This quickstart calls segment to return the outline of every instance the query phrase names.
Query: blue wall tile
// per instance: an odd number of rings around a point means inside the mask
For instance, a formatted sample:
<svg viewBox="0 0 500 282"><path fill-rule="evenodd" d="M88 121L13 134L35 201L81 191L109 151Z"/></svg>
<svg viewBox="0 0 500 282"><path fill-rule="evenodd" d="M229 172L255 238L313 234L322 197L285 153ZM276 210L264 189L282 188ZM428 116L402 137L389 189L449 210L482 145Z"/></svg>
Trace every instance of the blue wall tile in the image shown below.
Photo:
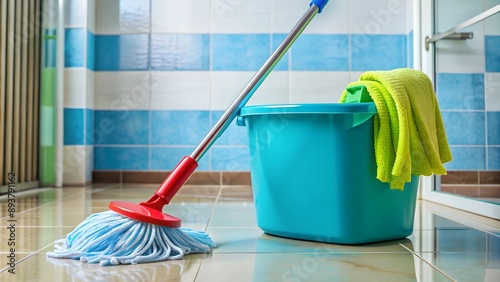
<svg viewBox="0 0 500 282"><path fill-rule="evenodd" d="M250 154L248 148L231 148L217 147L213 147L211 151L212 156L211 167L212 170L233 171L250 171Z"/></svg>
<svg viewBox="0 0 500 282"><path fill-rule="evenodd" d="M148 170L148 159L149 149L146 147L104 147L96 146L94 149L94 169L99 170Z"/></svg>
<svg viewBox="0 0 500 282"><path fill-rule="evenodd" d="M91 70L95 70L95 36L92 32L88 31L87 32L87 68Z"/></svg>
<svg viewBox="0 0 500 282"><path fill-rule="evenodd" d="M84 145L84 109L64 108L64 145Z"/></svg>
<svg viewBox="0 0 500 282"><path fill-rule="evenodd" d="M194 151L195 147L191 147L151 147L151 170L172 170L179 162L184 156L189 156ZM199 161L197 171L203 170L207 171L209 167L208 154Z"/></svg>
<svg viewBox="0 0 500 282"><path fill-rule="evenodd" d="M209 131L209 111L152 111L152 120L151 124L152 136L152 144L167 145L198 145Z"/></svg>
<svg viewBox="0 0 500 282"><path fill-rule="evenodd" d="M248 146L248 138L247 127L239 126L233 121L217 140L214 145L241 145ZM212 126L216 125L215 124L223 114L223 111L214 111L211 113L212 121Z"/></svg>
<svg viewBox="0 0 500 282"><path fill-rule="evenodd" d="M487 118L488 138L488 145L500 145L500 112L487 112Z"/></svg>
<svg viewBox="0 0 500 282"><path fill-rule="evenodd" d="M97 110L94 110L94 119L95 119L93 132L94 144L121 144L125 145L132 144L149 144L149 111L138 110L134 111Z"/></svg>
<svg viewBox="0 0 500 282"><path fill-rule="evenodd" d="M457 147L451 146L450 149L454 159L450 162L444 165L447 170L482 170L486 169L486 156L485 147Z"/></svg>
<svg viewBox="0 0 500 282"><path fill-rule="evenodd" d="M351 70L356 71L385 70L389 70L398 68L407 67L407 39L406 35L379 35L357 34L351 34Z"/></svg>
<svg viewBox="0 0 500 282"><path fill-rule="evenodd" d="M442 116L448 140L451 145L485 145L485 116L484 112L448 112L442 112Z"/></svg>
<svg viewBox="0 0 500 282"><path fill-rule="evenodd" d="M93 143L93 139L92 134L94 125L93 118L93 110L91 109L85 109L85 144L88 145L92 145Z"/></svg>
<svg viewBox="0 0 500 282"><path fill-rule="evenodd" d="M124 34L122 35L95 35L95 69L98 71L109 71L132 70L149 70L149 34Z"/></svg>
<svg viewBox="0 0 500 282"><path fill-rule="evenodd" d="M209 42L209 35L205 34L151 34L151 59L152 69L159 70L209 70L209 53L210 49Z"/></svg>
<svg viewBox="0 0 500 282"><path fill-rule="evenodd" d="M500 147L488 147L488 170L500 170Z"/></svg>
<svg viewBox="0 0 500 282"><path fill-rule="evenodd" d="M500 36L485 36L485 49L486 71L488 72L500 72Z"/></svg>
<svg viewBox="0 0 500 282"><path fill-rule="evenodd" d="M219 71L231 70L238 71L255 71L259 69L269 57L270 53L270 34L212 34L212 70Z"/></svg>
<svg viewBox="0 0 500 282"><path fill-rule="evenodd" d="M329 35L321 34L303 34L295 42L291 49L291 70L308 71L349 71L349 60L348 56L349 52L349 40L348 35L333 34Z"/></svg>
<svg viewBox="0 0 500 282"><path fill-rule="evenodd" d="M444 110L449 109L471 109L480 110L484 109L485 102L484 99L484 74L470 74L448 73L437 73L437 94L440 108Z"/></svg>
<svg viewBox="0 0 500 282"><path fill-rule="evenodd" d="M66 28L65 31L65 67L85 67L85 49L86 29L80 28Z"/></svg>

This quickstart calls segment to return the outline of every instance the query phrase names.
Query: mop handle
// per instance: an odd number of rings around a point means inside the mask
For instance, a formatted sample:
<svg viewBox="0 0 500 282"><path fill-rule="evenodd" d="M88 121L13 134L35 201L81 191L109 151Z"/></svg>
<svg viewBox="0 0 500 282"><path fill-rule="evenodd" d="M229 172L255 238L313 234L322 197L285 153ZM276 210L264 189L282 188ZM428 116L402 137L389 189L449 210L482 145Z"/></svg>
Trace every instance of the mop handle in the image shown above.
<svg viewBox="0 0 500 282"><path fill-rule="evenodd" d="M199 161L211 146L239 113L242 108L269 74L274 67L318 12L320 13L329 0L314 0L310 3L310 7L276 50L258 71L225 112L216 124L189 157L186 155L163 182L152 197L147 201L139 204L151 207L161 211L163 206L169 203L174 196L189 178L196 169Z"/></svg>
<svg viewBox="0 0 500 282"><path fill-rule="evenodd" d="M197 147L190 156L193 159L198 162L217 139L225 130L238 114L243 107L266 78L275 66L314 17L318 13L322 11L323 7L327 4L328 0L314 0L310 3L310 7L280 45L264 64L240 93L224 113L215 125Z"/></svg>

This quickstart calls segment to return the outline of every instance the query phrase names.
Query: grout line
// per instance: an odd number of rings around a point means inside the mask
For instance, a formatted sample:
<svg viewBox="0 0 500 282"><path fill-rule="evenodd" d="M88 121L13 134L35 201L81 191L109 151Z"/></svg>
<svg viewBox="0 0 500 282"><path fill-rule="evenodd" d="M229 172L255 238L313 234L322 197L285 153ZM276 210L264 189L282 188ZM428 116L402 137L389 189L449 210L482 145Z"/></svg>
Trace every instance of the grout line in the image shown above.
<svg viewBox="0 0 500 282"><path fill-rule="evenodd" d="M442 270L435 265L429 262L420 255L413 250L410 249L404 245L400 243L399 243L403 248L407 250L413 255L432 268L442 274L446 277L452 281L456 281L455 279L450 276Z"/></svg>
<svg viewBox="0 0 500 282"><path fill-rule="evenodd" d="M77 224L73 226L61 225L51 225L47 226L43 225L27 225L26 226L20 225L15 227L18 228L74 228L79 224ZM0 226L0 228L3 228L7 226L5 226Z"/></svg>
<svg viewBox="0 0 500 282"><path fill-rule="evenodd" d="M196 273L193 281L196 281L197 280L200 273L201 267L202 269L203 261L204 263L206 256L207 258L207 254L204 254L203 258L202 258L197 270L196 269Z"/></svg>
<svg viewBox="0 0 500 282"><path fill-rule="evenodd" d="M33 256L37 254L35 253L30 253L28 256L24 257L21 259L15 262L16 268L19 263L24 261ZM2 269L0 269L0 273L1 273L9 269L11 269L11 267L9 266L7 267L6 267Z"/></svg>
<svg viewBox="0 0 500 282"><path fill-rule="evenodd" d="M29 255L26 256L19 260L15 262L16 267L22 262L23 262L28 259L38 254L42 254L40 252L44 249L49 247L50 246L54 244L55 243L51 243L34 252L29 252ZM7 267L2 269L0 269L0 273L1 273L11 268L9 267L11 266ZM56 240L58 240L57 238Z"/></svg>
<svg viewBox="0 0 500 282"><path fill-rule="evenodd" d="M208 218L206 225L204 229L206 231L208 228L213 215L220 198L222 193L222 187L219 187L219 190L215 200L213 203L213 207Z"/></svg>
<svg viewBox="0 0 500 282"><path fill-rule="evenodd" d="M75 194L68 195L60 199L55 199L51 201L44 203L45 204L35 206L22 211L16 213L16 217L20 214L24 214L39 208L47 206L58 201L63 201L63 200L85 192L83 191L82 191ZM9 217L7 216L0 218L0 219L4 219ZM56 189L65 189L63 188L53 188Z"/></svg>

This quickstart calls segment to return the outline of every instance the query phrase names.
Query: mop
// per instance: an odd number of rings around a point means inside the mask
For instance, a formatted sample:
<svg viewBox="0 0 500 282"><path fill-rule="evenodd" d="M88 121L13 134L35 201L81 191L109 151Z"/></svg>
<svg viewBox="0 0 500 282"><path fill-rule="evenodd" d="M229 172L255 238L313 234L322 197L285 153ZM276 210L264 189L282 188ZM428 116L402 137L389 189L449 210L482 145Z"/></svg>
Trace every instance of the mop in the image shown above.
<svg viewBox="0 0 500 282"><path fill-rule="evenodd" d="M329 0L313 0L306 12L280 45L249 82L190 156L185 156L167 177L149 200L138 204L119 201L114 201L109 204L109 211L93 214L86 219L64 238L55 242L55 250L46 254L48 258L71 259L78 259L83 262L90 263L98 263L103 266L125 264L134 264L181 259L184 255L198 253L209 253L216 245L206 232L181 227L180 219L162 212L164 206L167 205L196 169L199 161L211 146L235 118L241 109L246 103L316 14L320 13Z"/></svg>

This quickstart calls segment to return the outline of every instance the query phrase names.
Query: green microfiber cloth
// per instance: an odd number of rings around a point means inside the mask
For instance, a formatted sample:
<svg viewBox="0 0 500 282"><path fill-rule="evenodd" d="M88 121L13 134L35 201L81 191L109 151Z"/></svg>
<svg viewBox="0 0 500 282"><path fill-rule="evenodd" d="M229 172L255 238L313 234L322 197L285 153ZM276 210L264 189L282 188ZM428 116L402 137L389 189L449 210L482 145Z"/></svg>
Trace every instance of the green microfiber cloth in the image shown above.
<svg viewBox="0 0 500 282"><path fill-rule="evenodd" d="M377 108L377 113L374 120L374 133L375 155L377 166L377 180L390 183L390 188L402 190L405 183L411 181L411 175L443 175L447 172L442 164L451 161L452 157L449 147L437 100L430 80L422 71L404 68L388 71L372 71L363 73L358 81L349 84L347 88L361 85L366 87ZM344 91L339 102L345 102L348 91Z"/></svg>

